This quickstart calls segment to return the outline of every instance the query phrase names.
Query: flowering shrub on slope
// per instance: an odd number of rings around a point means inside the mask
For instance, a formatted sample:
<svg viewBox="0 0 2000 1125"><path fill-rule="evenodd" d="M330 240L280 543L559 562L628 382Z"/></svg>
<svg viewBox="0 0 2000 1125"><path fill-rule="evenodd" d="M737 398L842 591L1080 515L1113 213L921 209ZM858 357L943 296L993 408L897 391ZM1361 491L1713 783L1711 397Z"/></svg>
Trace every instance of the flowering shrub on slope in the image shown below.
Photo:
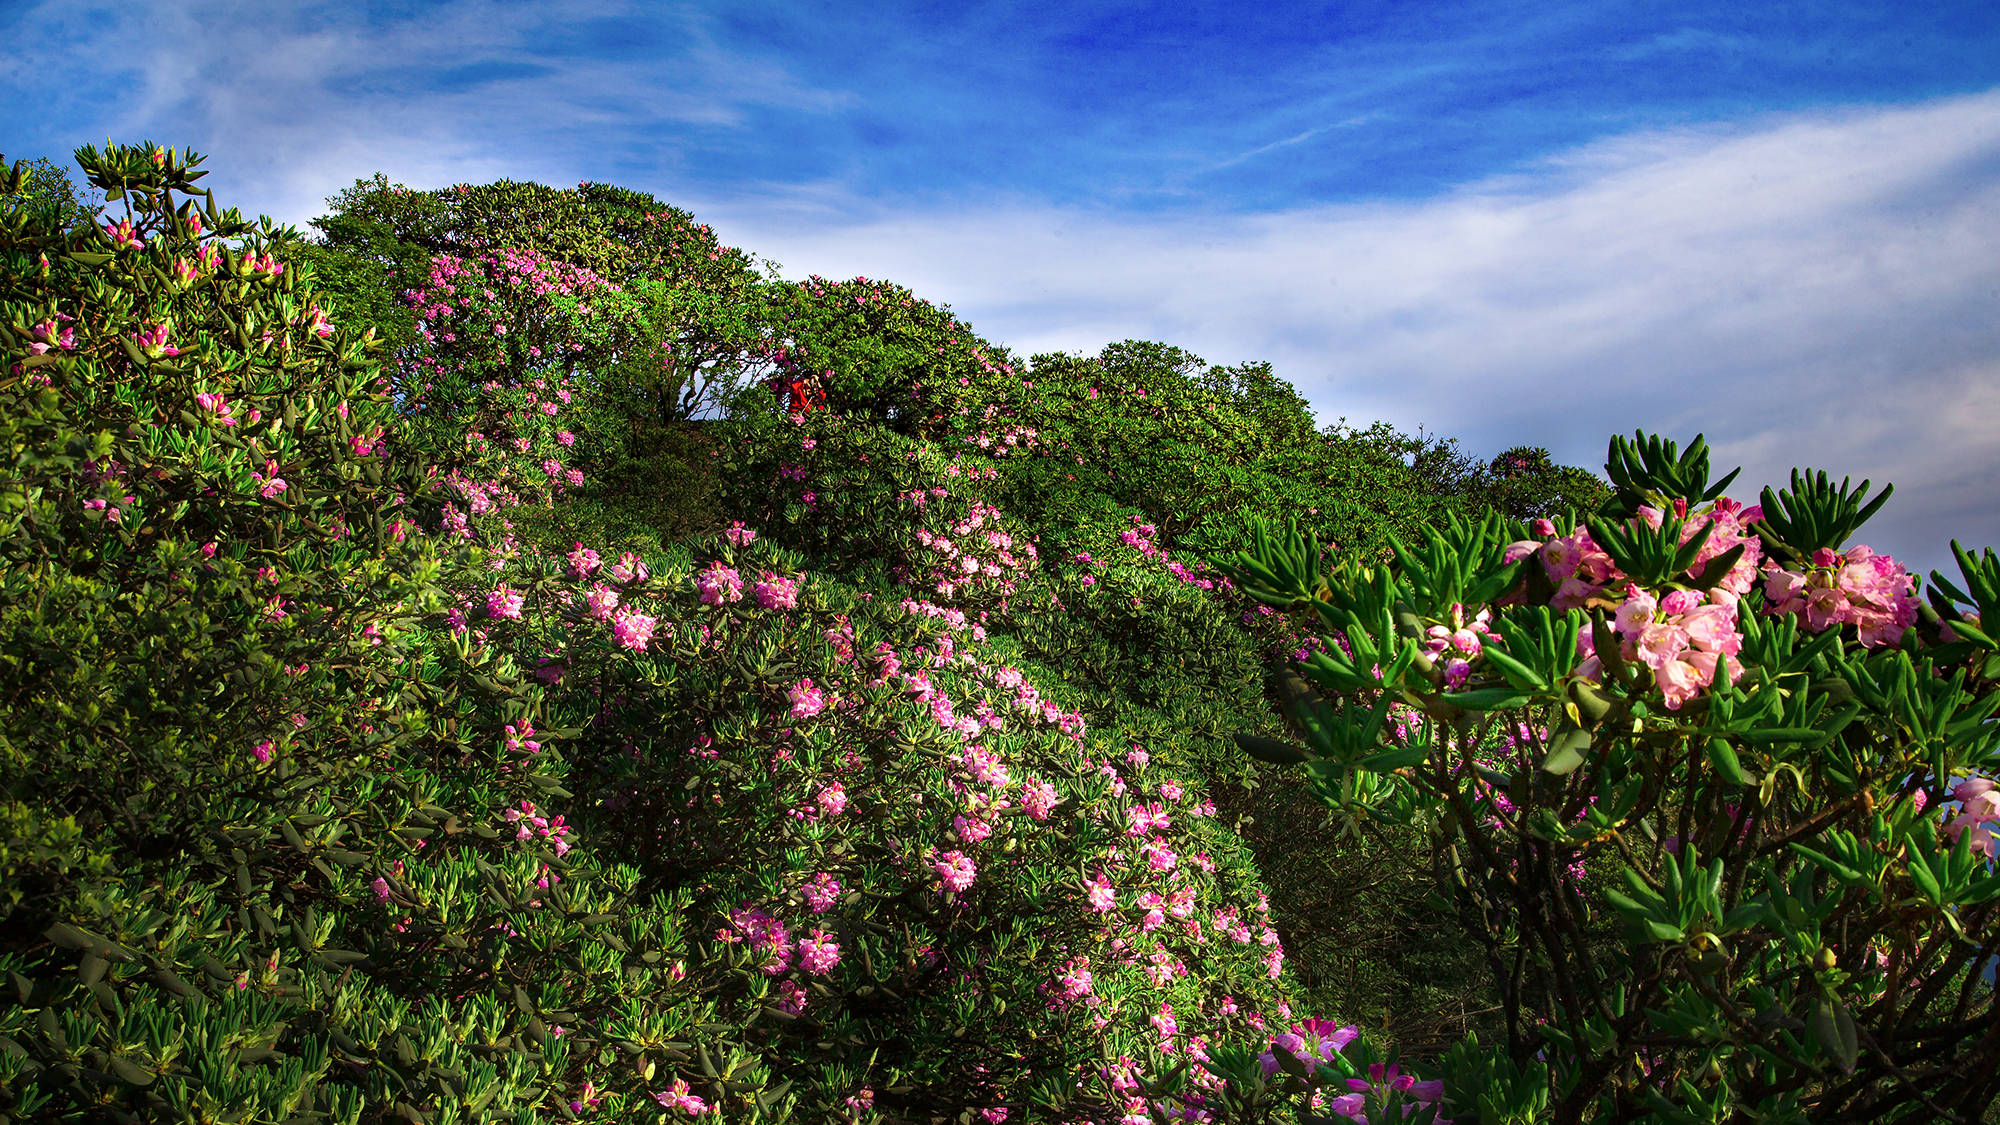
<svg viewBox="0 0 2000 1125"><path fill-rule="evenodd" d="M1011 605L1012 591L958 579L951 593L993 601L973 612L936 602L943 532L963 552L1031 574L1035 556L990 514L910 530L907 581L823 582L744 526L687 552L644 558L586 544L542 554L505 526L551 418L540 409L562 378L540 372L479 401L493 455L386 496L399 434L373 368L350 349L275 390L131 270L132 288L189 334L122 322L87 304L9 316L8 357L80 418L148 418L92 468L41 492L16 538L57 590L89 590L101 608L51 603L134 644L127 657L103 634L64 634L88 682L20 674L7 712L9 752L76 770L9 774L9 937L0 958L26 987L0 1014L0 1111L28 1120L183 1117L478 1120L540 1116L902 1119L973 1106L988 1119L1084 1120L1147 1110L1134 1076L1285 1010L1272 980L1281 961L1246 862L1195 786L1157 769L1141 743L1093 728L977 617ZM104 181L129 185L139 213L105 235L121 254L159 245L167 205L153 185L179 168L144 149L115 151ZM243 274L201 289L224 336L283 263L249 253ZM305 286L295 281L298 336L264 341L274 362L327 344ZM21 589L9 601L9 653L56 651L12 642L61 625ZM238 638L182 672L161 676L198 636ZM11 289L44 300L32 255L16 255ZM173 793L143 788L159 762L173 762ZM123 354L122 381L81 377ZM41 458L63 443L36 436L15 447ZM139 666L169 636L185 650ZM119 623L109 598L143 613ZM361 527L371 550L343 553Z"/></svg>
<svg viewBox="0 0 2000 1125"><path fill-rule="evenodd" d="M980 1089L997 1106L1075 1106L1075 1081L1093 1065L1192 1049L1275 1003L1269 984L1282 960L1230 836L1210 828L1192 784L1148 776L1148 755L1130 743L1092 744L1083 718L1044 697L1028 674L1000 660L984 627L959 609L878 589L842 593L838 611L765 539L739 525L705 558L642 571L580 544L561 561L505 554L482 618L475 590L455 620L473 643L498 645L546 671L549 723L579 731L566 784L603 807L569 817L596 851L645 862L671 885L693 886L699 912L729 920L717 940L757 951L749 998L767 1000L815 1041L870 1043L875 1073L873 1105L909 1109ZM883 1048L885 1023L916 1042L951 1040L950 1052ZM592 672L592 655L619 654L633 673ZM827 1074L855 1074L851 1051L826 1056Z"/></svg>

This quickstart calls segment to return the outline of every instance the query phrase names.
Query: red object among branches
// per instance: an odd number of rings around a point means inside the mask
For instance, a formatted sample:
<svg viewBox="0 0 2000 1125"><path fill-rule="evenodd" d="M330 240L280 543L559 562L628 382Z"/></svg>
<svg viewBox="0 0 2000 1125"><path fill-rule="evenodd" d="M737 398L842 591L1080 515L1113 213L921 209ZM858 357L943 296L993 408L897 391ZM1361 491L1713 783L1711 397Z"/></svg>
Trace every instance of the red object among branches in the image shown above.
<svg viewBox="0 0 2000 1125"><path fill-rule="evenodd" d="M783 394L788 398L787 410L794 415L826 408L826 396L824 388L816 377L810 376L793 377L788 381L781 375L772 379L769 384L774 394Z"/></svg>

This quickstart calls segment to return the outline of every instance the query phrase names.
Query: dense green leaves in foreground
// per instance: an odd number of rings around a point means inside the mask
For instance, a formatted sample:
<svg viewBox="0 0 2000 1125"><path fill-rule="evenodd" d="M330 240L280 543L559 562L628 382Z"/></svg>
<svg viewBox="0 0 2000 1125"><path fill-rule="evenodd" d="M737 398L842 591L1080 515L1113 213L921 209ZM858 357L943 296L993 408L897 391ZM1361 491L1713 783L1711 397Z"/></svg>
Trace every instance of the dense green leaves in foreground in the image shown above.
<svg viewBox="0 0 2000 1125"><path fill-rule="evenodd" d="M1505 1056L1456 1055L1447 1075L1450 1107L1494 1121L1560 1120L1979 1121L2000 1090L1990 961L2000 945L2000 876L1993 872L1996 662L1980 622L2000 584L2000 564L1959 551L1963 588L1939 575L1928 607L1901 566L1860 546L1837 550L1875 506L1811 473L1747 510L1709 482L1706 451L1640 437L1610 447L1615 496L1585 528L1452 520L1385 566L1323 567L1297 531L1267 528L1225 569L1267 604L1310 606L1336 642L1305 671L1337 704L1306 725L1306 748L1247 742L1252 752L1307 762L1321 795L1345 815L1429 825L1447 845L1459 900L1491 960L1506 1016Z"/></svg>

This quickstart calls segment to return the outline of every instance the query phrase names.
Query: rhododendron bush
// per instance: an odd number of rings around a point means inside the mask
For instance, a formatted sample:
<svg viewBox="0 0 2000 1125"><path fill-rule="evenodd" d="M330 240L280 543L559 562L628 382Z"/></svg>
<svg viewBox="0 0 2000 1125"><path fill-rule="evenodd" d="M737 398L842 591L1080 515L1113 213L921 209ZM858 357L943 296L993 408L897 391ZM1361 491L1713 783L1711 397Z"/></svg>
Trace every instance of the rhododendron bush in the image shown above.
<svg viewBox="0 0 2000 1125"><path fill-rule="evenodd" d="M988 503L888 498L907 526L894 567L824 579L748 522L649 555L584 541L553 551L517 535L514 519L565 499L568 452L590 441L565 364L503 345L523 308L547 310L528 349L568 339L593 282L571 268L507 251L440 260L422 320L433 350L400 358L410 369L464 377L461 396L434 414L463 428L442 471L411 460L402 441L426 391L396 403L378 353L314 301L309 269L286 264L235 214L183 205L200 159L146 146L80 154L88 176L126 212L75 238L8 214L3 332L11 464L4 597L6 1002L0 1006L0 1113L11 1119L656 1120L662 1115L898 1121L974 1109L988 1120L1142 1117L1183 1104L1146 1077L1288 1020L1281 949L1250 863L1196 778L1154 759L1145 740L1088 722L1066 685L984 624L1040 590L1034 541Z"/></svg>
<svg viewBox="0 0 2000 1125"><path fill-rule="evenodd" d="M1298 700L1308 747L1246 736L1245 747L1268 760L1306 763L1324 799L1348 817L1424 822L1438 833L1463 912L1491 959L1507 1021L1504 1053L1457 1052L1446 1106L1494 1121L1563 1120L1979 1120L1999 1089L1990 960L2000 945L2000 878L1990 868L2000 646L1981 627L2000 604L2000 557L1959 552L1958 582L1935 573L1927 602L1900 563L1847 540L1888 496L1805 473L1746 507L1709 480L1707 452L1641 436L1611 443L1612 500L1582 523L1453 520L1383 562L1346 557L1328 568L1310 538L1271 528L1224 570L1269 605L1312 607L1332 639L1303 668L1320 690Z"/></svg>
<svg viewBox="0 0 2000 1125"><path fill-rule="evenodd" d="M635 427L673 421L725 403L740 372L764 366L766 286L742 250L721 245L708 225L644 193L588 182L566 189L510 181L418 191L379 176L357 182L330 201L332 212L316 221L327 237L310 251L317 261L343 267L342 280L364 266L387 272L386 287L406 301L411 290L436 290L434 275L439 260L471 261L499 253L528 259L551 270L597 279L593 303L622 329L608 333L604 319L589 333L564 342L588 347L593 373L603 378L626 417ZM360 310L375 307L382 285L344 285L340 297ZM491 327L480 325L462 341L476 340ZM512 304L513 295L502 295L501 308ZM480 296L477 286L459 295Z"/></svg>

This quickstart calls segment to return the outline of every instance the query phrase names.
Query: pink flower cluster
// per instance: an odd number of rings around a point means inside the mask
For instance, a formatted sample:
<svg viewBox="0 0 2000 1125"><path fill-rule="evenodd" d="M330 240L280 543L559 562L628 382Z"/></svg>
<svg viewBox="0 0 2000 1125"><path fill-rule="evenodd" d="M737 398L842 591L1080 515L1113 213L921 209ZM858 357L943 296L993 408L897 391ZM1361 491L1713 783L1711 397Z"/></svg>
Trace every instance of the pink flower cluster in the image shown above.
<svg viewBox="0 0 2000 1125"><path fill-rule="evenodd" d="M613 632L616 640L623 647L636 652L645 651L654 633L657 623L656 618L638 613L629 607L624 607L618 613L613 625Z"/></svg>
<svg viewBox="0 0 2000 1125"><path fill-rule="evenodd" d="M516 839L523 841L540 838L549 842L558 857L564 856L573 846L566 838L572 829L564 823L564 817L559 815L553 818L546 817L538 812L534 803L523 799L516 809L505 810L503 820L517 825Z"/></svg>
<svg viewBox="0 0 2000 1125"><path fill-rule="evenodd" d="M689 1084L683 1079L676 1077L668 1091L654 1093L654 1099L664 1108L679 1109L694 1116L699 1116L709 1112L709 1107L702 1099L691 1094Z"/></svg>
<svg viewBox="0 0 2000 1125"><path fill-rule="evenodd" d="M259 494L266 499L272 499L287 489L288 483L278 475L279 467L275 461L267 460L263 473L253 472L253 479L259 483Z"/></svg>
<svg viewBox="0 0 2000 1125"><path fill-rule="evenodd" d="M840 947L824 930L814 929L808 937L798 941L796 954L799 967L811 975L826 976L838 963L841 953Z"/></svg>
<svg viewBox="0 0 2000 1125"><path fill-rule="evenodd" d="M843 889L842 885L836 877L826 871L816 872L813 878L801 890L809 909L816 914L826 913L836 903Z"/></svg>
<svg viewBox="0 0 2000 1125"><path fill-rule="evenodd" d="M641 558L633 552L623 552L618 561L605 568L605 572L615 580L621 583L629 583L635 581L644 582L649 576L649 570Z"/></svg>
<svg viewBox="0 0 2000 1125"><path fill-rule="evenodd" d="M742 599L744 585L739 572L716 561L695 575L695 583L704 604L715 605L737 602Z"/></svg>
<svg viewBox="0 0 2000 1125"><path fill-rule="evenodd" d="M202 393L195 396L197 406L215 415L214 422L225 427L232 427L238 424L238 420L233 416L234 404L229 402L224 396L217 394Z"/></svg>
<svg viewBox="0 0 2000 1125"><path fill-rule="evenodd" d="M1490 632L1491 609L1482 609L1468 621L1463 605L1453 604L1449 626L1442 624L1431 626L1427 633L1425 651L1428 656L1443 661L1447 687L1454 691L1460 689L1470 675L1470 661L1478 657L1486 641L1496 639Z"/></svg>
<svg viewBox="0 0 2000 1125"><path fill-rule="evenodd" d="M1789 571L1765 557L1752 525L1764 519L1762 510L1724 497L1691 514L1685 501L1674 502L1674 515L1685 519L1680 542L1687 543L1705 527L1712 529L1682 581L1691 583L1714 559L1741 545L1740 559L1707 590L1643 591L1628 581L1585 528L1557 538L1550 520L1535 521L1536 539L1509 545L1508 558L1536 554L1549 580L1559 586L1550 604L1556 608L1615 607L1622 656L1650 667L1671 711L1707 690L1720 660L1732 683L1743 673L1735 658L1743 642L1736 622L1738 601L1751 590L1761 564L1768 615L1798 615L1811 632L1853 624L1867 647L1893 645L1916 620L1918 607L1911 576L1900 564L1861 545L1840 553L1821 548L1804 573ZM1587 629L1579 644L1579 677L1596 681L1602 671ZM1658 529L1667 515L1644 506L1636 517ZM1441 652L1439 631L1432 629L1432 650Z"/></svg>
<svg viewBox="0 0 2000 1125"><path fill-rule="evenodd" d="M1403 1093L1409 1102L1415 1102L1404 1111L1410 1112L1421 1106L1434 1104L1443 1097L1443 1083L1437 1080L1419 1082L1413 1076L1400 1073L1397 1065L1376 1063L1368 1066L1368 1078L1350 1078L1345 1080L1350 1093L1329 1099L1328 1110L1364 1124L1367 1120L1364 1115L1366 1099L1370 1093L1396 1091ZM1450 1125L1449 1119L1437 1118L1436 1125Z"/></svg>
<svg viewBox="0 0 2000 1125"><path fill-rule="evenodd" d="M567 556L570 566L570 574L578 579L587 578L601 566L601 559L596 551L585 547L579 541Z"/></svg>
<svg viewBox="0 0 2000 1125"><path fill-rule="evenodd" d="M973 861L959 850L944 852L933 864L943 892L961 892L969 888L975 880L977 869Z"/></svg>
<svg viewBox="0 0 2000 1125"><path fill-rule="evenodd" d="M1675 501L1674 513L1684 521L1678 540L1685 545L1706 527L1713 526L1685 577L1690 579L1700 574L1712 560L1741 544L1743 555L1720 580L1712 596L1718 601L1733 601L1752 588L1761 554L1761 543L1749 526L1763 519L1761 507L1744 507L1740 502L1722 496L1705 509L1689 514L1686 500ZM1626 579L1606 552L1593 541L1587 528L1579 527L1569 536L1554 538L1550 520L1536 520L1533 533L1548 540L1537 547L1532 540L1513 546L1539 552L1546 575L1559 587L1550 604L1559 609L1584 608ZM1655 530L1664 525L1665 512L1648 506L1640 508L1637 517Z"/></svg>
<svg viewBox="0 0 2000 1125"><path fill-rule="evenodd" d="M1704 691L1714 678L1718 661L1724 663L1724 673L1733 684L1744 672L1735 657L1742 647L1742 636L1737 627L1737 607L1735 601L1705 603L1702 593L1676 589L1660 599L1630 584L1612 622L1624 660L1640 662L1652 670L1669 710L1677 710ZM1579 677L1595 682L1601 679L1602 669L1588 625L1579 637Z"/></svg>
<svg viewBox="0 0 2000 1125"><path fill-rule="evenodd" d="M1131 519L1135 526L1122 532L1119 538L1125 545L1139 551L1143 557L1150 558L1163 557L1164 553L1154 541L1158 527L1149 523L1141 523L1141 517L1134 515Z"/></svg>
<svg viewBox="0 0 2000 1125"><path fill-rule="evenodd" d="M488 616L497 619L519 619L522 615L525 593L512 590L504 582L487 596L486 607Z"/></svg>
<svg viewBox="0 0 2000 1125"><path fill-rule="evenodd" d="M1850 624L1857 627L1861 644L1870 647L1893 646L1917 619L1918 607L1913 578L1902 565L1862 544L1839 553L1823 548L1816 552L1805 574L1784 570L1771 561L1763 571L1769 612L1799 615L1809 631L1818 632Z"/></svg>
<svg viewBox="0 0 2000 1125"><path fill-rule="evenodd" d="M787 690L787 697L791 704L790 716L795 719L803 719L812 717L822 712L826 705L823 692L813 686L813 682L809 677L800 681Z"/></svg>
<svg viewBox="0 0 2000 1125"><path fill-rule="evenodd" d="M36 324L31 330L32 340L28 346L31 354L44 354L52 348L67 350L75 350L74 330L73 326L63 326L59 332L56 320L50 319Z"/></svg>
<svg viewBox="0 0 2000 1125"><path fill-rule="evenodd" d="M1990 859L1996 856L1994 828L2000 821L2000 784L1987 777L1971 777L1960 782L1952 789L1952 798L1962 805L1943 826L1942 833L1955 843L1961 834L1969 831L1971 835L1970 850Z"/></svg>
<svg viewBox="0 0 2000 1125"><path fill-rule="evenodd" d="M1332 1061L1333 1057L1359 1036L1358 1029L1352 1026L1337 1026L1331 1021L1308 1019L1273 1037L1272 1048L1259 1056L1259 1062L1266 1077L1275 1076L1279 1069L1277 1053L1281 1051L1315 1066Z"/></svg>
<svg viewBox="0 0 2000 1125"><path fill-rule="evenodd" d="M779 609L788 610L796 607L800 584L796 578L786 578L765 571L753 590L758 604L763 609Z"/></svg>
<svg viewBox="0 0 2000 1125"><path fill-rule="evenodd" d="M601 621L611 620L615 611L619 604L620 596L617 591L598 583L585 596L585 602L592 617Z"/></svg>

